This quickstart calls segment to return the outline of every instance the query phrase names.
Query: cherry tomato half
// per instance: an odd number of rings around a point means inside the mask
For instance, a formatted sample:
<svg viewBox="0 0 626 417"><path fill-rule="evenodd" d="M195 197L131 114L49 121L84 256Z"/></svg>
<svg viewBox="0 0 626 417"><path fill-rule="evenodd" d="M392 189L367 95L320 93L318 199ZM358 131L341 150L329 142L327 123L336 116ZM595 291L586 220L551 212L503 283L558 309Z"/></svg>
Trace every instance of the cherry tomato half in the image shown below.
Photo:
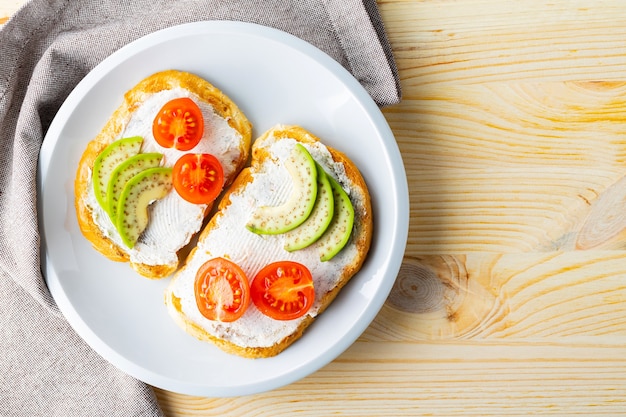
<svg viewBox="0 0 626 417"><path fill-rule="evenodd" d="M216 157L210 154L194 154L190 153L184 155L177 160L173 168L172 175L173 186L179 195L184 199L195 204L209 204L217 198L223 188L224 180L222 165Z"/></svg>
<svg viewBox="0 0 626 417"><path fill-rule="evenodd" d="M310 308L314 302L315 294L312 276L307 267L299 263L290 261L279 261L266 266L257 274L250 285L251 297L252 301L262 313L276 320L290 320L303 316Z"/></svg>
<svg viewBox="0 0 626 417"><path fill-rule="evenodd" d="M236 320L244 314L250 302L250 291L248 279L242 269L235 263L224 258L214 258L204 263L197 272L194 287L196 303L202 315L208 319L224 322L231 322Z"/></svg>
<svg viewBox="0 0 626 417"><path fill-rule="evenodd" d="M173 147L178 150L185 151L191 150L198 144L202 137L204 130L204 121L201 110L195 102L189 98L184 97L172 100L166 103L158 113L153 122L153 135L158 144L164 147L169 148Z"/></svg>

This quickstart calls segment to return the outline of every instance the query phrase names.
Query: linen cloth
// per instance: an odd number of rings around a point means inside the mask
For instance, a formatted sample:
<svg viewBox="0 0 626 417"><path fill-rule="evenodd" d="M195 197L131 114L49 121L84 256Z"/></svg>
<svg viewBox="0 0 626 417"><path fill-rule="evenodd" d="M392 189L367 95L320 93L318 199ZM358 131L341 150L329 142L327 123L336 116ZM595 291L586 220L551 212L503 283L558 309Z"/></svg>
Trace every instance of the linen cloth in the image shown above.
<svg viewBox="0 0 626 417"><path fill-rule="evenodd" d="M375 0L208 0L202 1L180 0L112 0L103 2L95 0L31 0L22 7L0 31L0 416L162 416L152 388L118 370L94 352L74 331L59 311L46 286L40 267L40 241L38 232L36 179L38 154L46 132L58 109L76 84L95 66L109 55L130 42L154 31L178 24L203 20L231 20L257 23L286 31L311 43L329 54L356 77L380 106L394 104L400 101L399 78Z"/></svg>

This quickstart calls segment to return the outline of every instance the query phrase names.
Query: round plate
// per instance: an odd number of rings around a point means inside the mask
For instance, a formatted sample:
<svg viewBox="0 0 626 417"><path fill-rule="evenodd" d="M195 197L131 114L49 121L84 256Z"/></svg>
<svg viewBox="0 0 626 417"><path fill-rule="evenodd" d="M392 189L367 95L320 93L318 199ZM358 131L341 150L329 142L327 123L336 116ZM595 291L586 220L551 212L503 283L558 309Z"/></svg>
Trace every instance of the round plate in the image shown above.
<svg viewBox="0 0 626 417"><path fill-rule="evenodd" d="M385 301L400 268L408 231L408 189L402 161L395 139L381 112L361 85L337 62L308 43L281 31L257 25L237 22L198 22L165 29L135 41L107 58L81 81L63 104L50 127L41 149L39 173L41 227L44 248L43 269L50 291L62 312L81 337L99 354L121 370L156 387L185 394L207 396L230 396L257 393L286 385L310 374L333 360L354 342L372 321ZM362 269L341 292L331 306L318 318L298 341L276 357L252 360L226 354L211 344L199 341L184 332L169 318L162 295L169 279L149 280L138 275L126 264L112 262L95 251L79 231L74 208L73 182L80 155L121 102L123 94L148 75L165 69L177 69L195 73L217 86L236 102L254 125L253 138L278 123L301 125L320 137L325 143L346 153L360 169L368 185L372 199L375 228L371 250Z"/></svg>

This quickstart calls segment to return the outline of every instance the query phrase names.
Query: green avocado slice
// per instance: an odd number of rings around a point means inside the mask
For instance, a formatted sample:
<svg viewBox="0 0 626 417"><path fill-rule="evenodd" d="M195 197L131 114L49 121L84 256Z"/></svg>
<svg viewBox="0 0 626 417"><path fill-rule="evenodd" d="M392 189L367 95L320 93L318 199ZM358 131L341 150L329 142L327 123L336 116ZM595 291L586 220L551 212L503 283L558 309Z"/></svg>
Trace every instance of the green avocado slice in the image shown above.
<svg viewBox="0 0 626 417"><path fill-rule="evenodd" d="M262 206L257 208L246 225L247 229L254 233L261 234L279 234L284 233L297 227L309 217L315 203L317 194L317 175L315 162L304 146L298 143L294 148L289 157L285 162L285 166L291 176L293 183L292 191L287 201L279 206Z"/></svg>
<svg viewBox="0 0 626 417"><path fill-rule="evenodd" d="M288 232L284 235L285 243L284 249L290 252L302 249L309 246L319 239L332 221L334 210L334 203L332 187L326 174L322 167L316 163L317 175L317 197L313 208L308 218L298 227Z"/></svg>
<svg viewBox="0 0 626 417"><path fill-rule="evenodd" d="M107 188L107 197L108 213L114 224L116 223L117 211L119 201L123 188L129 180L143 170L160 166L163 154L157 153L141 153L127 159L118 165L111 173Z"/></svg>
<svg viewBox="0 0 626 417"><path fill-rule="evenodd" d="M111 174L118 165L132 156L136 155L139 151L143 141L143 138L137 136L115 140L101 151L95 159L92 172L92 180L96 199L102 208L108 212L107 189Z"/></svg>
<svg viewBox="0 0 626 417"><path fill-rule="evenodd" d="M354 209L349 197L338 182L329 175L327 175L333 191L334 207L334 215L330 225L318 241L318 249L321 261L325 262L330 260L345 247L351 235L354 222Z"/></svg>
<svg viewBox="0 0 626 417"><path fill-rule="evenodd" d="M149 220L148 207L151 203L166 196L172 187L172 168L158 167L143 170L129 180L124 187L120 196L118 206L117 213L116 226L124 244L130 248L133 248L140 235L146 229Z"/></svg>

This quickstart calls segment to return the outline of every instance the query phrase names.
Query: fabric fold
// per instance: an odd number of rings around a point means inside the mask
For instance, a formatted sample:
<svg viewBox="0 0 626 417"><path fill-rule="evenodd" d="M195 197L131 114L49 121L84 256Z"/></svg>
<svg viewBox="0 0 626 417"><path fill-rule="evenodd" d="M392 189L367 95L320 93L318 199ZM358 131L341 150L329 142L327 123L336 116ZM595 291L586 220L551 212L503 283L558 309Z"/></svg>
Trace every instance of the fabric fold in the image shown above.
<svg viewBox="0 0 626 417"><path fill-rule="evenodd" d="M347 65L344 65L366 89L379 106L385 106L397 103L400 99L401 93L397 68L384 30L384 26L375 2L363 1L364 8L354 8L352 3L341 0L325 0L329 20L332 24L347 59ZM352 16L346 20L345 16Z"/></svg>

